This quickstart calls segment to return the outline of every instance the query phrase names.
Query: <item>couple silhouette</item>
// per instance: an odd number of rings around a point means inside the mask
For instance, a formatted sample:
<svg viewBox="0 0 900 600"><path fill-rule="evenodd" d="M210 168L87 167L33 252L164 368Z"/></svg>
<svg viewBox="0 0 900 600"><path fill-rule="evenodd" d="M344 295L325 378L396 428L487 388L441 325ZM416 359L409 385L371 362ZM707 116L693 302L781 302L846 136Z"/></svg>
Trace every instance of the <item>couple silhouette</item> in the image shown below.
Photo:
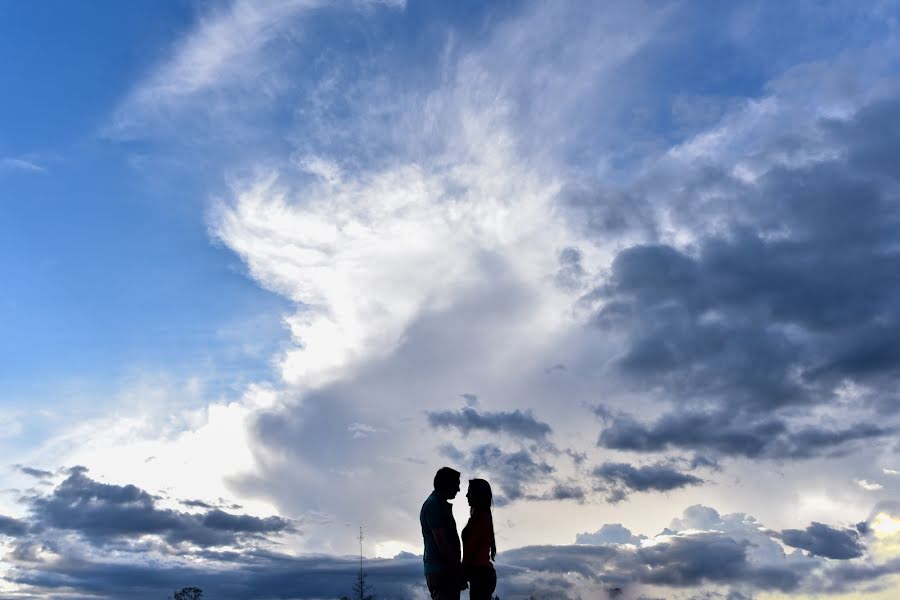
<svg viewBox="0 0 900 600"><path fill-rule="evenodd" d="M462 549L450 501L455 498L460 489L460 473L449 467L442 467L436 472L433 483L434 490L423 503L420 513L420 521L424 544L424 568L426 583L432 600L459 600L461 591L468 587L470 600L491 600L496 584L496 574L491 561L495 558L496 548L491 510L492 494L489 483L482 479L470 479L466 495L470 508L470 517L462 532Z"/></svg>

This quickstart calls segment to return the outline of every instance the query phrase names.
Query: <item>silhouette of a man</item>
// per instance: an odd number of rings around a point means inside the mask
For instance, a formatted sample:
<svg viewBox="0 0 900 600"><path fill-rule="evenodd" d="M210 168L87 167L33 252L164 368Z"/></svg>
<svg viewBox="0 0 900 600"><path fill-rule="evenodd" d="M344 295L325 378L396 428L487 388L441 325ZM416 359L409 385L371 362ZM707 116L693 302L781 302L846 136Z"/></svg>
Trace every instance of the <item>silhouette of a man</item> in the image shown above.
<svg viewBox="0 0 900 600"><path fill-rule="evenodd" d="M466 588L462 573L460 541L451 505L448 501L454 498L460 490L460 472L448 467L442 467L436 473L434 479L434 490L423 504L420 513L420 520L424 544L424 569L427 587L433 600L459 600L461 590Z"/></svg>

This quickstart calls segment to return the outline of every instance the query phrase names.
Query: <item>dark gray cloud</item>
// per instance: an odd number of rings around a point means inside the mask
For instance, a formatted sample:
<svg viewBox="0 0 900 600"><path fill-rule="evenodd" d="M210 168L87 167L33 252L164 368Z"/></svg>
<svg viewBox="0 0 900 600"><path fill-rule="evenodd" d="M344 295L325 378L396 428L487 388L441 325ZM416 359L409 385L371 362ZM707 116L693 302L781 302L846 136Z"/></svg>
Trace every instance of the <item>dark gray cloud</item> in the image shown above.
<svg viewBox="0 0 900 600"><path fill-rule="evenodd" d="M509 412L486 412L480 413L472 407L466 407L458 411L450 411L428 412L428 423L433 427L455 428L467 436L472 430L477 430L495 433L504 433L518 439L544 440L552 431L549 425L536 419L530 412L517 410Z"/></svg>
<svg viewBox="0 0 900 600"><path fill-rule="evenodd" d="M712 507L694 506L672 524L691 529L692 533L664 532L649 544L620 525L605 525L593 534L579 534L576 545L522 547L501 553L497 565L500 597L542 597L574 600L579 597L603 597L616 588L627 592L654 586L649 597L666 597L666 588L699 588L708 584L724 586L729 592L748 593L765 590L796 591L841 590L900 571L900 560L878 566L856 560L834 562L812 557L788 561L784 554L751 553L755 546L767 544L779 548L772 538L793 535L793 529L779 534L763 530L752 518L741 514L721 516ZM127 597L148 600L187 585L200 586L208 596L223 599L310 599L333 598L348 594L359 566L358 558L317 555L293 556L251 545L213 547L197 545L182 548L178 555L190 561L143 561L147 547L124 543L115 547L116 560L102 558L107 541L96 536L67 537L61 530L46 529L18 542L7 558L9 581L26 586L25 599L61 597L73 589L86 597L105 598ZM405 598L422 594L421 557L404 553L393 559L364 560L369 582L381 598ZM260 520L213 511L207 514L206 525L222 530L261 531L270 529ZM79 483L77 487L89 487L93 501L142 504L144 497L135 486L93 487ZM816 524L801 535L812 532L816 547L841 548L834 535L847 534L830 528L823 534ZM83 470L76 469L69 478L87 477ZM50 551L58 557L47 561L41 552ZM758 536L751 541L742 536L742 532Z"/></svg>
<svg viewBox="0 0 900 600"><path fill-rule="evenodd" d="M244 514L240 515L228 513L218 509L212 509L201 516L201 522L203 526L214 530L238 533L276 533L291 529L290 522L282 518L273 516L262 518Z"/></svg>
<svg viewBox="0 0 900 600"><path fill-rule="evenodd" d="M25 534L28 528L25 522L8 516L0 515L0 535L4 535L14 537Z"/></svg>
<svg viewBox="0 0 900 600"><path fill-rule="evenodd" d="M620 555L616 548L605 546L586 546L564 545L557 546L543 545L538 545L518 548L502 552L499 556L499 562L518 566L537 571L564 573L569 572L574 572L586 577L593 578L597 577L597 570L599 565L611 565Z"/></svg>
<svg viewBox="0 0 900 600"><path fill-rule="evenodd" d="M52 472L31 467L25 466L17 465L17 469L21 472L32 477L39 479L47 479L53 476Z"/></svg>
<svg viewBox="0 0 900 600"><path fill-rule="evenodd" d="M554 469L547 463L533 457L525 448L514 452L505 452L495 445L491 444L486 444L475 447L468 456L469 465L472 470L483 472L492 483L496 483L505 499L511 501L520 499L526 496L526 487L532 484L549 482Z"/></svg>
<svg viewBox="0 0 900 600"><path fill-rule="evenodd" d="M865 552L865 548L857 531L849 529L836 529L821 523L814 522L804 530L790 529L782 531L780 537L786 545L806 550L815 555L833 559L848 559L861 557Z"/></svg>
<svg viewBox="0 0 900 600"><path fill-rule="evenodd" d="M751 269L730 265L719 266L725 249L735 253L725 242L709 241L709 266L671 247L663 245L634 246L623 251L614 259L609 282L602 291L607 301L595 318L601 327L627 329L630 341L618 364L624 374L650 384L665 384L674 393L685 396L717 399L727 394L731 399L755 409L801 402L806 399L803 388L789 376L789 369L801 361L800 351L778 328L772 327L768 319L759 319L741 304L725 312L722 304L726 302L707 289L725 279L723 286L735 279L742 282L741 273ZM747 260L760 260L757 248L746 248ZM741 293L728 290L727 298L744 299ZM718 268L725 270L725 274L707 273ZM704 318L716 310L717 318Z"/></svg>
<svg viewBox="0 0 900 600"><path fill-rule="evenodd" d="M555 284L566 291L576 291L582 289L586 284L587 273L582 265L583 254L578 248L572 247L567 247L561 251L558 258L559 268L555 276Z"/></svg>
<svg viewBox="0 0 900 600"><path fill-rule="evenodd" d="M617 253L604 280L583 298L586 303L599 302L593 323L625 341L614 367L630 387L660 395L679 407L649 426L618 418L601 436L602 446L646 452L674 448L705 450L709 454L753 457L798 458L844 452L853 440L872 440L893 433L893 423L886 419L870 425L873 412L889 415L896 397L890 385L900 371L900 252L895 241L900 218L897 171L891 166L900 135L892 120L900 114L900 102L895 99L865 106L847 119L821 121L800 137L785 136L767 141L763 152L778 157L821 151L821 159L785 161L765 169L752 182L735 176L731 167L712 164L680 176L682 185L671 201L680 207L668 216L697 235L692 245L681 248L659 242L634 245ZM795 407L830 404L847 380L867 386L867 394L854 401L857 418L848 425L800 426L792 422ZM888 124L881 133L875 123Z"/></svg>
<svg viewBox="0 0 900 600"><path fill-rule="evenodd" d="M463 464L466 460L466 454L452 444L444 444L438 448L438 452L445 457L457 464Z"/></svg>
<svg viewBox="0 0 900 600"><path fill-rule="evenodd" d="M655 212L651 203L644 195L626 190L598 190L570 183L561 195L562 204L566 209L565 214L572 229L590 237L597 236L608 238L636 231L649 238L657 237L658 233L654 217ZM562 254L559 261L561 270L566 264Z"/></svg>
<svg viewBox="0 0 900 600"><path fill-rule="evenodd" d="M735 581L747 576L749 569L745 545L727 536L713 533L706 533L694 536L677 537L637 551L637 556L642 564L649 567L643 578L645 582L678 586L693 586L705 581ZM790 589L796 586L796 582L779 580L761 581L762 587Z"/></svg>
<svg viewBox="0 0 900 600"><path fill-rule="evenodd" d="M665 414L651 424L644 424L627 415L608 416L606 427L599 436L598 445L606 448L642 452L658 452L673 448L706 451L716 455L779 458L807 458L824 453L833 453L851 442L888 436L896 432L895 428L859 422L847 427L834 429L810 426L792 427L783 419L754 414L742 414L729 410L688 410Z"/></svg>
<svg viewBox="0 0 900 600"><path fill-rule="evenodd" d="M359 559L351 557L317 556L299 557L270 552L248 551L243 553L207 552L195 557L197 566L170 564L146 564L141 561L126 563L119 561L102 562L85 556L71 556L57 564L15 565L10 576L11 582L33 586L34 598L67 597L68 590L76 589L85 597L155 599L164 598L173 590L189 585L203 588L204 596L223 600L252 599L311 599L336 598L350 594L359 565ZM365 560L367 581L381 598L405 598L413 595L412 588L423 586L421 557L390 560Z"/></svg>
<svg viewBox="0 0 900 600"><path fill-rule="evenodd" d="M621 500L630 492L660 491L669 491L687 486L703 484L703 480L695 476L681 472L666 464L660 463L636 467L626 463L606 462L593 469L592 475L600 480L609 493L608 500L614 502Z"/></svg>
<svg viewBox="0 0 900 600"><path fill-rule="evenodd" d="M29 499L31 520L37 527L71 531L96 544L108 543L124 538L136 538L143 535L157 535L170 544L188 542L202 546L237 545L246 538L266 534L273 534L293 530L291 522L280 517L261 518L248 515L237 515L214 509L197 514L157 508L155 497L133 485L122 486L97 482L86 475L87 470L81 467L70 469L70 475L48 495L35 496Z"/></svg>
<svg viewBox="0 0 900 600"><path fill-rule="evenodd" d="M821 579L811 582L810 588L819 593L845 593L859 589L859 585L877 581L879 578L900 573L900 558L895 558L882 563L847 561L841 561L830 566Z"/></svg>
<svg viewBox="0 0 900 600"><path fill-rule="evenodd" d="M569 457L576 466L582 465L587 459L587 454L584 452L579 452L572 449L565 449L562 453Z"/></svg>
<svg viewBox="0 0 900 600"><path fill-rule="evenodd" d="M719 533L705 533L688 536L671 537L644 548L632 548L608 545L542 546L531 546L504 552L501 559L536 571L573 572L600 582L608 586L640 583L672 587L688 587L711 583L734 585L746 585L758 590L794 590L799 586L804 573L787 565L759 566L748 560L746 544Z"/></svg>
<svg viewBox="0 0 900 600"><path fill-rule="evenodd" d="M239 510L243 508L241 505L227 502L220 497L216 503L210 503L202 500L196 499L179 500L179 503L185 506L193 508L202 508L206 509L221 508L219 509L225 508L233 510Z"/></svg>
<svg viewBox="0 0 900 600"><path fill-rule="evenodd" d="M482 444L465 451L447 443L440 448L441 453L468 472L476 474L489 480L493 488L495 506L503 506L512 501L525 499L530 500L575 500L582 501L586 496L586 491L576 484L557 481L554 477L555 469L541 458L538 453L525 448L514 451L506 451L493 444ZM547 489L542 493L536 493L531 490L537 487Z"/></svg>
<svg viewBox="0 0 900 600"><path fill-rule="evenodd" d="M195 499L189 500L181 500L180 503L185 506L193 508L201 508L210 509L214 508L214 506L204 501Z"/></svg>
<svg viewBox="0 0 900 600"><path fill-rule="evenodd" d="M696 588L700 598L708 592L701 587L706 584L725 585L722 597L752 597L754 593L766 590L788 592L818 593L851 589L856 585L900 571L900 559L883 566L860 560L863 554L855 554L862 546L854 546L855 532L838 530L827 526L815 527L797 533L805 535L811 531L819 549L828 548L831 555L845 554L842 561L823 560L819 555L805 557L787 556L776 541L784 534L764 529L753 517L740 513L721 515L711 507L698 505L687 508L682 517L673 520L671 529L666 529L649 543L643 536L634 536L628 529L616 524L606 524L594 533L577 534L575 546L531 546L504 552L500 560L536 571L562 573L571 572L599 583L607 589L615 585L634 592L634 583L674 588Z"/></svg>
<svg viewBox="0 0 900 600"><path fill-rule="evenodd" d="M546 501L551 500L574 500L580 503L585 501L589 493L581 486L569 483L558 483L545 493L537 495L531 494L527 496L528 500Z"/></svg>
<svg viewBox="0 0 900 600"><path fill-rule="evenodd" d="M554 500L574 500L583 501L586 496L585 490L580 486L568 484L555 484L549 493L550 498Z"/></svg>

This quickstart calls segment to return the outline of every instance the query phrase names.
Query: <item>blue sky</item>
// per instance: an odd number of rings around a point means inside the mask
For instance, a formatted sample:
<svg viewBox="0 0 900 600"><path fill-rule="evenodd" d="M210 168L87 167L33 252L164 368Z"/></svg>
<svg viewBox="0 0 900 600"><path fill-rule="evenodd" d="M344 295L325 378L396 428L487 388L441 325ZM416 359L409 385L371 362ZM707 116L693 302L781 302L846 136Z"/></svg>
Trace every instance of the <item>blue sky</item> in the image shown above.
<svg viewBox="0 0 900 600"><path fill-rule="evenodd" d="M186 374L199 366L216 374L216 386L224 390L249 377L266 377L269 357L248 355L237 348L249 336L265 335L265 344L279 343L279 301L248 281L241 265L227 250L210 243L204 224L204 180L185 166L159 177L135 168L136 155L165 151L164 147L139 141L121 144L104 138L101 129L134 80L153 65L156 54L189 29L197 14L191 4L146 2L123 5L112 2L81 6L65 3L5 6L2 78L10 92L2 99L2 189L6 215L2 227L4 290L3 338L11 342L2 346L3 381L8 407L52 408L75 396L80 402L91 396L97 410L109 408L104 401L135 368ZM34 443L27 430L21 443Z"/></svg>
<svg viewBox="0 0 900 600"><path fill-rule="evenodd" d="M216 598L335 598L350 590L357 526L365 526L371 579L382 596L423 598L417 513L436 467L447 464L494 485L501 597L601 598L620 586L628 598L889 598L897 591L900 475L895 382L900 370L897 228L900 224L898 10L896 2L660 2L608 3L347 1L185 2L5 3L0 10L0 208L0 450L9 463L0 475L0 593L12 598L154 597L180 586L200 585ZM467 511L459 499L454 509L461 526Z"/></svg>

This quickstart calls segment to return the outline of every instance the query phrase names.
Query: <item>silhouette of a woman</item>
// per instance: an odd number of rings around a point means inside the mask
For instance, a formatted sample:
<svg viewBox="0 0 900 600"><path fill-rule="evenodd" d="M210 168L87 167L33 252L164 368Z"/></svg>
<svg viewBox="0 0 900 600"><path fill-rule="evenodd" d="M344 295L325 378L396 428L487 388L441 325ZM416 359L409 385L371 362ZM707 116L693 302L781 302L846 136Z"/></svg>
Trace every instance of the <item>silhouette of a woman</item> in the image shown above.
<svg viewBox="0 0 900 600"><path fill-rule="evenodd" d="M492 503L492 492L489 483L482 479L470 479L466 497L470 506L470 517L462 532L463 556L463 568L470 587L470 600L490 600L496 587L496 573L491 562L496 557L496 546L491 509Z"/></svg>

